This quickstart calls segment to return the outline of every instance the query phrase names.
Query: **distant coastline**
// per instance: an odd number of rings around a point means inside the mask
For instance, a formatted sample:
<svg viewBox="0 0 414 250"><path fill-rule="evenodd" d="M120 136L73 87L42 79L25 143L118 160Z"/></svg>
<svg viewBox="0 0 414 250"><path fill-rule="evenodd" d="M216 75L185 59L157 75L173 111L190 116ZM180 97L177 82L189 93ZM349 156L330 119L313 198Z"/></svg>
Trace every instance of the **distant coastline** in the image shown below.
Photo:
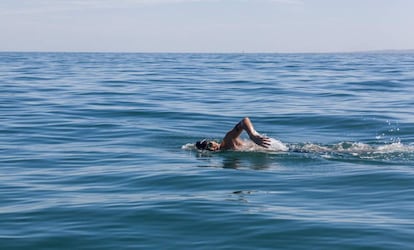
<svg viewBox="0 0 414 250"><path fill-rule="evenodd" d="M356 51L352 53L389 53L391 54L396 53L400 54L401 53L414 53L414 49L398 50L400 49L388 49L384 50L374 50L360 51Z"/></svg>

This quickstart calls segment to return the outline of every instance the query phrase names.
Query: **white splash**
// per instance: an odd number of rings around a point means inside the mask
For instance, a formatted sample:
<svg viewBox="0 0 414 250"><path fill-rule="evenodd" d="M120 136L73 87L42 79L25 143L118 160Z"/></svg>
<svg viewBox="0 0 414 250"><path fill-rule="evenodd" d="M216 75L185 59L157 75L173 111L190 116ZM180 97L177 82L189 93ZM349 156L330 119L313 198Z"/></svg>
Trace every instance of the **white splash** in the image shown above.
<svg viewBox="0 0 414 250"><path fill-rule="evenodd" d="M275 151L280 151L285 152L289 150L288 146L283 143L280 141L276 139L272 138L270 138L271 142L271 144L269 148L266 150Z"/></svg>
<svg viewBox="0 0 414 250"><path fill-rule="evenodd" d="M404 152L409 153L414 152L414 146L410 145L405 145L400 142L395 142L395 143L384 145L377 147L377 153L387 153Z"/></svg>
<svg viewBox="0 0 414 250"><path fill-rule="evenodd" d="M370 154L381 154L404 153L414 153L414 146L402 144L401 142L397 142L389 144L379 145L370 145L365 143L359 142L341 142L336 144L330 145L323 145L311 143L299 144L294 144L290 145L290 150L295 152L312 153L324 153L343 154L347 154L355 156Z"/></svg>
<svg viewBox="0 0 414 250"><path fill-rule="evenodd" d="M181 149L186 150L196 150L195 144L193 143L188 143L183 145L182 145Z"/></svg>

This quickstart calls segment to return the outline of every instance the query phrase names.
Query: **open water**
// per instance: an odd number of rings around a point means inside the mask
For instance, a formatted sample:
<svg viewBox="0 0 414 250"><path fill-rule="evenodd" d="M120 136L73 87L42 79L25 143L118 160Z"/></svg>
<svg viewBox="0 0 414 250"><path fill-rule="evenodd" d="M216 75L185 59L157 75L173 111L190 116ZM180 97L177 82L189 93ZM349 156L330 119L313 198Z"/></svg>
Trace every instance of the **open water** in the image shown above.
<svg viewBox="0 0 414 250"><path fill-rule="evenodd" d="M4 249L413 249L414 240L414 54L395 53L391 54L358 53L352 54L138 54L104 53L0 53L0 247ZM193 143L203 138L220 139L244 116L250 117L257 131L283 143L268 150L250 146L247 150L210 153L194 150Z"/></svg>

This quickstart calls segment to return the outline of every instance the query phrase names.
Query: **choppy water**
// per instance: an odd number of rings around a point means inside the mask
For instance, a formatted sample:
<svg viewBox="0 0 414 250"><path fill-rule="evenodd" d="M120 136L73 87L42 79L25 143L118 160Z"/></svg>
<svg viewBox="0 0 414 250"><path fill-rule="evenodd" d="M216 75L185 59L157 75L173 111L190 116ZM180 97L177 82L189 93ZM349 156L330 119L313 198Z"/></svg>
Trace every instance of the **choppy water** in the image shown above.
<svg viewBox="0 0 414 250"><path fill-rule="evenodd" d="M414 219L414 54L174 54L0 53L0 248L49 249L63 248L78 249L316 249L409 249L413 247ZM249 116L258 131L282 142L289 150L285 152L267 151L255 148L238 152L205 153L192 149L192 143L205 137L218 140L244 116Z"/></svg>

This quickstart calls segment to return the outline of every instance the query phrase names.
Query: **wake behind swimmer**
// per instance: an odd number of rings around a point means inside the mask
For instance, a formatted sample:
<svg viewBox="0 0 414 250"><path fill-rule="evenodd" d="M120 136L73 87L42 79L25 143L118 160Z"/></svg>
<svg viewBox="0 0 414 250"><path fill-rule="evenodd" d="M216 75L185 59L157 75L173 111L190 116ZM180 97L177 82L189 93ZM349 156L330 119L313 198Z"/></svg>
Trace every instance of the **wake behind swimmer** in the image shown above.
<svg viewBox="0 0 414 250"><path fill-rule="evenodd" d="M248 117L245 117L230 130L226 134L220 143L214 140L210 140L204 139L193 144L189 143L181 147L190 150L194 149L212 152L231 150L246 152L281 152L304 153L311 153L331 155L336 155L343 154L358 157L372 157L376 158L384 156L385 157L390 157L401 153L408 154L409 158L413 157L414 149L414 145L405 145L399 142L397 143L377 145L373 145L360 142L342 142L331 145L327 145L311 143L286 144L276 139L261 135L255 129L252 123ZM245 130L251 140L244 140L239 137Z"/></svg>

